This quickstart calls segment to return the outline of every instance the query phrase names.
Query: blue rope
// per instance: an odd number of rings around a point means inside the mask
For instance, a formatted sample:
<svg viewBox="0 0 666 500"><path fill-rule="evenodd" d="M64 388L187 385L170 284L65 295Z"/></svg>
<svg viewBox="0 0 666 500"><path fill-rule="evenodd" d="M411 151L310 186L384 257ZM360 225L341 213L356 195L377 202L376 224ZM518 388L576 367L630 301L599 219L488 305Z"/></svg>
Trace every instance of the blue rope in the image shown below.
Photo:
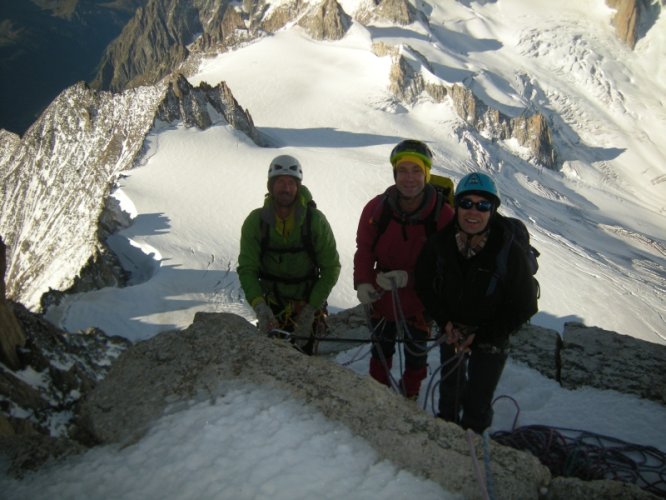
<svg viewBox="0 0 666 500"><path fill-rule="evenodd" d="M426 410L428 399L431 398L432 404L431 410L434 416L438 413L435 408L435 392L441 380L443 380L455 373L459 368L464 359L465 353L461 352L455 356L450 358L445 362L439 365L430 379L427 386L426 391L423 409ZM454 363L445 374L438 378L445 366L450 363Z"/></svg>
<svg viewBox="0 0 666 500"><path fill-rule="evenodd" d="M474 432L468 429L466 433L469 449L470 447L470 455L478 484L481 491L481 495L485 500L489 500L488 492L485 485L481 472L476 454L476 452L473 441Z"/></svg>
<svg viewBox="0 0 666 500"><path fill-rule="evenodd" d="M490 447L489 445L490 435L487 429L482 433L483 443L483 449L484 463L486 478L486 488L488 495L490 499L495 499L493 479L490 463Z"/></svg>

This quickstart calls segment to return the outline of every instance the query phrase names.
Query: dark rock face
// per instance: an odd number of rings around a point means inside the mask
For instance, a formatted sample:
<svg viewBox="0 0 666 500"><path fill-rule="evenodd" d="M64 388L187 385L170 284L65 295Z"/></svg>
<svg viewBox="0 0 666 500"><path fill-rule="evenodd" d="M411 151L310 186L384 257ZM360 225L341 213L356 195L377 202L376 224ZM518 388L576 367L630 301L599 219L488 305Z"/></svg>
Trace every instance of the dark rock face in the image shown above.
<svg viewBox="0 0 666 500"><path fill-rule="evenodd" d="M6 247L0 235L0 363L3 363L11 369L16 370L20 368L21 364L18 357L17 349L21 347L25 344L25 337L21 327L15 317L13 312L7 303L5 293L5 282L4 280L6 268Z"/></svg>
<svg viewBox="0 0 666 500"><path fill-rule="evenodd" d="M527 147L531 151L533 159L536 164L545 166L549 168L554 168L556 164L556 155L547 122L544 116L538 113L527 116L510 117L484 103L469 89L461 85L453 85L450 92L451 98L458 115L475 129L486 133L495 139L504 140L511 138L517 139L521 146Z"/></svg>
<svg viewBox="0 0 666 500"><path fill-rule="evenodd" d="M231 126L245 133L258 145L263 145L258 131L255 127L251 116L247 110L243 110L234 97L229 87L223 81L214 88L204 82L195 89L182 74L178 74L169 82L164 97L157 110L156 118L171 123L179 120L187 126L195 126L203 130L213 125L213 120L208 111L209 105L222 116Z"/></svg>
<svg viewBox="0 0 666 500"><path fill-rule="evenodd" d="M662 13L664 6L664 2L648 0L606 0L606 4L610 7L617 10L611 21L616 31L617 36L628 45L631 49L635 48L636 43L650 31L658 18Z"/></svg>
<svg viewBox="0 0 666 500"><path fill-rule="evenodd" d="M628 336L605 330L576 323L567 323L563 333L563 345L561 351L561 382L564 387L573 388L589 386L632 394L666 405L666 346L651 343Z"/></svg>
<svg viewBox="0 0 666 500"><path fill-rule="evenodd" d="M378 4L374 12L374 15L385 20L401 25L407 25L413 22L418 18L420 11L418 11L408 2L404 0L381 0Z"/></svg>
<svg viewBox="0 0 666 500"><path fill-rule="evenodd" d="M559 356L561 348L561 337L557 331L528 324L511 337L511 358L525 364L541 373L547 377L559 381L561 369L560 370L561 362Z"/></svg>
<svg viewBox="0 0 666 500"><path fill-rule="evenodd" d="M76 429L57 429L57 420L68 414L76 413L80 398L85 397L106 374L115 358L130 345L129 341L120 337L109 337L99 330L95 329L73 334L63 332L19 304L11 303L11 308L25 334L25 345L18 350L21 367L41 374L43 382L37 389L22 378L18 371L0 368L0 394L6 397L2 413L13 429L9 434L59 434L68 437L76 433ZM22 413L29 416L22 419L10 416Z"/></svg>
<svg viewBox="0 0 666 500"><path fill-rule="evenodd" d="M334 0L324 0L299 20L298 24L304 28L313 39L320 40L338 40L344 37L351 24L351 18L347 15L339 4Z"/></svg>
<svg viewBox="0 0 666 500"><path fill-rule="evenodd" d="M636 38L639 13L640 0L605 0L609 7L617 9L616 13L613 17L612 22L618 36L622 40L631 48L633 49L636 43Z"/></svg>
<svg viewBox="0 0 666 500"><path fill-rule="evenodd" d="M62 90L82 80L92 79L106 47L121 31L123 27L132 17L136 8L144 4L148 0L115 0L111 2L99 2L95 0L58 0L54 1L6 1L2 3L2 22L0 26L0 71L3 76L0 80L0 94L3 98L0 108L0 127L22 135L49 104Z"/></svg>
<svg viewBox="0 0 666 500"><path fill-rule="evenodd" d="M102 60L96 77L91 84L95 88L117 91L138 86L154 84L174 70L189 54L186 46L194 40L195 34L203 32L199 16L199 11L193 3L174 0L148 0L145 7L138 9L135 15L124 28L120 36L109 45Z"/></svg>
<svg viewBox="0 0 666 500"><path fill-rule="evenodd" d="M565 388L572 389L589 386L604 390L609 389L637 396L666 405L666 346L655 344L624 335L594 327L588 327L579 323L566 323L562 337L556 331L532 325L526 325L512 337L512 358L525 363L548 377L556 380Z"/></svg>
<svg viewBox="0 0 666 500"><path fill-rule="evenodd" d="M415 102L420 94L425 92L439 103L450 97L453 106L459 117L475 130L481 132L495 140L503 140L515 138L521 146L528 148L531 154L531 162L549 168L556 168L557 157L546 117L541 112L511 117L488 105L476 96L472 90L463 85L455 84L451 86L440 84L426 83L418 69L413 67L398 51L383 47L378 48L392 55L393 61L390 76L389 90L397 98L406 102ZM430 70L428 61L418 54L414 54L419 64Z"/></svg>
<svg viewBox="0 0 666 500"><path fill-rule="evenodd" d="M6 284L8 297L31 308L39 307L41 295L50 289L67 289L79 271L98 250L97 235L99 218L112 185L119 172L130 167L142 148L144 138L153 123L156 107L160 100L162 91L158 88L131 90L121 94L93 91L83 84L78 84L64 91L48 108L11 150L6 150L0 160L4 188L0 194L0 230L8 247ZM69 276L63 276L63 270L73 270ZM85 191L71 187L86 185Z"/></svg>
<svg viewBox="0 0 666 500"><path fill-rule="evenodd" d="M26 471L36 469L50 459L80 453L95 444L95 440L77 425L79 403L106 375L114 359L131 344L126 339L117 337L111 338L96 329L76 334L68 334L59 330L19 304L9 302L7 305L25 334L25 343L17 349L19 368L0 365L0 449L11 459L10 474L21 477ZM23 373L38 375L42 383L35 387Z"/></svg>

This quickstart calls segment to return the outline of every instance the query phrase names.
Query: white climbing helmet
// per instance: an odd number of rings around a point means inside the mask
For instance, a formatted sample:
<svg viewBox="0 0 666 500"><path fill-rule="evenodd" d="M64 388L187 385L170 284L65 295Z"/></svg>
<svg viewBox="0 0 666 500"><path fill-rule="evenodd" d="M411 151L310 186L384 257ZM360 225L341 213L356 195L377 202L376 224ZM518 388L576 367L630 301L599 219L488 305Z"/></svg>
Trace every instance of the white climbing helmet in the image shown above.
<svg viewBox="0 0 666 500"><path fill-rule="evenodd" d="M294 177L300 181L303 181L303 171L300 162L292 156L288 155L280 155L273 159L269 167L268 176L269 180L275 177L283 175L288 175Z"/></svg>

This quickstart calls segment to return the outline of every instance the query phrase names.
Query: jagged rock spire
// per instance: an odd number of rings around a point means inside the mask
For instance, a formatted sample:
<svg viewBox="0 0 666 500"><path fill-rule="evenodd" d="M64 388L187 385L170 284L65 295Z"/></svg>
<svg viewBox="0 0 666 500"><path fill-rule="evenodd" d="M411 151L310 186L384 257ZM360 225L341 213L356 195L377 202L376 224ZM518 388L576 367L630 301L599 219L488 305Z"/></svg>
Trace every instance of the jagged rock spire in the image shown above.
<svg viewBox="0 0 666 500"><path fill-rule="evenodd" d="M552 169L556 166L557 156L553 145L549 126L546 117L540 113L528 112L516 117L511 117L486 104L469 88L464 85L456 84L449 86L444 84L426 83L422 71L432 72L428 61L420 54L409 48L401 47L389 48L382 46L377 48L392 56L392 63L389 80L389 90L398 99L405 102L415 102L424 91L437 102L441 102L448 97L459 117L476 130L498 140L514 138L523 146L529 149L532 162Z"/></svg>
<svg viewBox="0 0 666 500"><path fill-rule="evenodd" d="M182 74L178 74L168 82L164 97L157 110L156 117L166 122L181 121L187 126L196 126L201 129L206 129L214 123L209 111L209 106L222 116L230 125L245 133L256 143L261 145L260 135L254 124L250 113L239 105L228 86L224 81L213 87L203 81L197 88L192 86Z"/></svg>
<svg viewBox="0 0 666 500"><path fill-rule="evenodd" d="M336 0L324 0L316 6L299 20L298 24L306 30L312 39L323 40L336 40L340 39L345 35L351 24L351 17L347 15L340 5Z"/></svg>

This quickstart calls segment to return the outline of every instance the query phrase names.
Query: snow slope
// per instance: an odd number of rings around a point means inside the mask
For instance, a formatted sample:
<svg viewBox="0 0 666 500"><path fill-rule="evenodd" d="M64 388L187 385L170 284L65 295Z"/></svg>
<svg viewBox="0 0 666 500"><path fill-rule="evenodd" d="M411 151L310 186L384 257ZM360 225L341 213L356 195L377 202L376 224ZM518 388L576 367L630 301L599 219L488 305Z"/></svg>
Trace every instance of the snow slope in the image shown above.
<svg viewBox="0 0 666 500"><path fill-rule="evenodd" d="M317 42L294 26L241 48L206 60L190 83L226 81L241 105L249 109L257 126L275 147L261 149L221 123L205 131L162 126L154 128L142 166L128 172L116 194L136 216L134 225L120 234L116 246L127 248L127 238L145 254L134 267L146 268L144 282L121 290L109 289L73 297L49 313L49 317L71 331L95 324L109 333L144 339L167 327L185 327L197 310L231 311L253 318L240 293L235 271L240 227L248 211L262 203L268 162L279 153L295 154L304 164L305 182L332 224L344 267L329 302L333 311L357 304L351 278L357 220L363 204L393 181L387 153L401 138L414 137L427 141L435 151L435 172L458 178L479 167L495 175L502 195L504 212L527 221L540 257L541 309L533 322L560 330L563 322L574 320L659 343L666 343L664 327L666 171L663 61L665 22L663 15L632 53L617 40L609 24L611 12L598 0L593 8L571 1L557 3L505 1L476 4L444 2L431 5L430 27L420 22L404 27L354 24L343 40ZM539 169L520 159L521 151L511 140L499 146L467 128L448 103L434 103L425 97L409 107L396 101L388 92L389 57L375 57L370 46L375 41L408 46L430 60L434 79L449 83L464 82L488 103L513 116L528 107L545 113L552 123L555 145L563 164L560 172Z"/></svg>
<svg viewBox="0 0 666 500"><path fill-rule="evenodd" d="M225 81L274 147L260 148L222 123L204 131L159 125L153 130L141 166L128 172L115 195L135 221L111 242L136 276L131 286L72 296L47 315L71 331L92 325L133 340L145 339L164 329L189 325L196 311L227 311L254 319L242 295L235 272L240 228L245 215L263 201L268 163L277 154L294 153L304 164L305 182L333 226L343 264L342 275L329 300L332 311L357 304L351 277L356 225L362 206L393 181L387 155L395 143L406 136L427 140L436 154L435 172L456 178L476 168L490 169L501 187L504 211L526 220L541 254L539 275L543 293L535 323L559 329L565 321L573 320L665 344L666 212L665 93L666 18L662 15L632 53L614 38L604 2L502 0L498 2L438 2L421 5L430 14L430 26L354 25L345 38L336 42L313 42L295 27L204 62L191 83ZM202 403L161 419L144 440L121 449L108 445L19 482L0 476L0 486L8 498L96 497L135 498L351 498L445 498L450 493L381 461L360 441L308 409L260 388L244 387L214 404ZM390 60L372 55L372 41L409 45L430 60L433 80L470 85L478 95L507 114L518 115L526 106L548 115L563 166L559 172L538 169L519 159L523 153L514 143L496 144L467 129L448 103L434 104L425 97L411 107L395 101L387 90ZM496 394L512 396L520 407L518 425L541 424L588 430L666 451L666 410L660 405L631 396L587 388L569 392L535 371L509 361ZM505 401L497 403L492 431L511 428L517 408ZM353 351L336 358L361 374L367 372L367 359ZM313 476L326 487L312 490L303 475ZM350 13L359 5L349 0L342 3ZM439 365L434 351L429 366ZM185 470L189 481L177 481Z"/></svg>

